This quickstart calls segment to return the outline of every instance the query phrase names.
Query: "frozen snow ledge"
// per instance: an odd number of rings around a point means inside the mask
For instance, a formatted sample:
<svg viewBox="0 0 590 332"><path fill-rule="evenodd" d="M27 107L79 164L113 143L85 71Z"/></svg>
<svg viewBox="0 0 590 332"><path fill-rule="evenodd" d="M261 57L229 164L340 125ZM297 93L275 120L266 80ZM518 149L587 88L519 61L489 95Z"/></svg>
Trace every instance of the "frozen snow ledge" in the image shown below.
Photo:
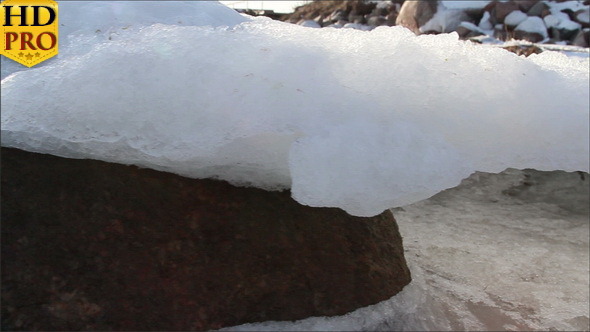
<svg viewBox="0 0 590 332"><path fill-rule="evenodd" d="M458 40L458 35L418 36L400 27L379 27L370 32L329 29L313 29L262 19L253 19L230 28L147 24L117 31L116 39L95 38L89 52L75 50L75 43L57 61L37 69L18 72L2 80L2 146L74 158L90 158L163 170L194 178L220 178L235 184L260 187L271 190L291 188L293 197L303 205L339 207L356 216L372 216L389 208L413 203L457 184L475 170L497 172L508 167L589 171L589 65L549 51L526 59L503 50L478 47Z"/></svg>

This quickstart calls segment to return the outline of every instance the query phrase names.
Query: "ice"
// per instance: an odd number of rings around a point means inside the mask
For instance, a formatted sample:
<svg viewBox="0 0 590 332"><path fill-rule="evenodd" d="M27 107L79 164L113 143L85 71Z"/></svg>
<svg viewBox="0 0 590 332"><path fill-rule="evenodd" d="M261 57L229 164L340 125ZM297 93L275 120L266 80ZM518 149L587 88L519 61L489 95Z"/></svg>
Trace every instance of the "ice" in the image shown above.
<svg viewBox="0 0 590 332"><path fill-rule="evenodd" d="M2 145L73 158L89 158L153 168L196 178L210 177L271 190L291 188L293 197L305 205L339 207L354 215L372 216L388 208L416 202L455 185L475 170L497 172L508 167L588 171L589 149L589 84L588 61L577 61L551 51L527 58L499 49L484 48L459 40L456 34L416 36L402 27L379 27L368 32L351 29L313 29L262 18L246 18L216 3L192 2L202 14L200 19L174 24L176 10L160 12L159 2L148 8L134 2L125 3L122 19L99 19L113 3L100 2L94 10L76 12L75 18L60 11L60 22L83 35L61 34L62 40L72 40L56 60L41 67L16 72L2 80ZM134 6L145 8L141 15L132 16ZM73 42L83 37L83 45Z"/></svg>
<svg viewBox="0 0 590 332"><path fill-rule="evenodd" d="M537 33L544 38L548 37L547 29L544 22L542 18L538 17L528 17L518 25L515 29L516 30L524 31L532 33Z"/></svg>
<svg viewBox="0 0 590 332"><path fill-rule="evenodd" d="M412 282L400 293L386 301L338 317L315 317L293 322L266 322L230 327L225 330L240 331L462 331L468 330L497 331L585 331L589 330L589 244L590 228L588 216L590 207L588 173L555 171L549 172L509 169L498 174L476 172L455 188L444 191L427 200L394 210L404 242L405 256L412 274Z"/></svg>
<svg viewBox="0 0 590 332"><path fill-rule="evenodd" d="M193 26L233 26L249 20L235 11L215 1L132 1L65 1L59 3L59 31L60 37L58 58L87 53L94 46L98 43L114 39L125 30L156 23ZM5 57L1 57L2 79L14 72L29 69L22 65ZM55 61L51 59L35 67L38 68Z"/></svg>
<svg viewBox="0 0 590 332"><path fill-rule="evenodd" d="M513 11L505 17L504 24L512 26L516 26L528 18L527 14L526 14L519 10L515 10L517 11Z"/></svg>

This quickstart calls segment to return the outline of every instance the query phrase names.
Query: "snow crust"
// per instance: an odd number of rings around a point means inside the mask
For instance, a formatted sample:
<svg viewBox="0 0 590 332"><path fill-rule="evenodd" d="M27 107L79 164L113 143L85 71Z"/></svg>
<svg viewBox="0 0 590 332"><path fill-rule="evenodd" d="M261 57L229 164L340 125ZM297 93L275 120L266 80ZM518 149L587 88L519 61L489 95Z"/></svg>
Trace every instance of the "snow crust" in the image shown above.
<svg viewBox="0 0 590 332"><path fill-rule="evenodd" d="M418 201L457 184L475 170L497 172L507 167L588 171L589 142L589 81L588 64L549 51L526 59L500 49L483 48L458 40L457 34L417 36L401 27L379 27L369 32L350 29L313 29L266 19L244 17L214 2L179 3L174 10L163 11L160 3L88 3L91 11L81 10L74 16L67 15L69 2L60 5L60 21L69 30L61 38L70 40L53 62L24 71L12 66L2 81L2 145L73 158L91 158L158 169L196 178L220 178L236 184L275 190L291 188L294 199L305 205L339 207L354 215L371 216L390 208ZM191 22L192 9L202 13ZM135 6L143 9L136 16Z"/></svg>

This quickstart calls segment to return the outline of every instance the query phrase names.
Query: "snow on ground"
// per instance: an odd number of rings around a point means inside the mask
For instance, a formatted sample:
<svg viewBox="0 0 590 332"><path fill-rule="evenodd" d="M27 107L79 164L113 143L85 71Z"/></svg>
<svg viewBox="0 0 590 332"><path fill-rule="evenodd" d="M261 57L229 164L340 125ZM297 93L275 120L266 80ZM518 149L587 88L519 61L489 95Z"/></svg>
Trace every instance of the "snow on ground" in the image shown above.
<svg viewBox="0 0 590 332"><path fill-rule="evenodd" d="M379 331L503 330L580 331L589 330L589 235L589 173L544 172L528 170L509 169L499 174L475 173L459 186L442 192L427 200L393 210L404 240L405 254L414 280L403 291L389 300L337 317L315 317L295 322L268 322L231 327L226 330L243 331Z"/></svg>
<svg viewBox="0 0 590 332"><path fill-rule="evenodd" d="M174 10L162 11L162 3L85 2L83 10L66 1L60 8L60 21L67 29L60 36L66 42L57 60L35 69L19 71L2 80L2 145L74 158L90 158L154 168L187 176L221 178L240 185L251 185L268 189L292 188L293 198L305 205L339 207L354 215L371 216L389 208L418 201L457 184L475 170L499 172L507 167L588 171L589 139L589 75L587 65L549 51L526 59L503 50L479 47L459 40L456 34L418 37L401 27L380 27L369 32L346 29L312 29L262 18L248 19L219 4L206 2L177 3Z"/></svg>

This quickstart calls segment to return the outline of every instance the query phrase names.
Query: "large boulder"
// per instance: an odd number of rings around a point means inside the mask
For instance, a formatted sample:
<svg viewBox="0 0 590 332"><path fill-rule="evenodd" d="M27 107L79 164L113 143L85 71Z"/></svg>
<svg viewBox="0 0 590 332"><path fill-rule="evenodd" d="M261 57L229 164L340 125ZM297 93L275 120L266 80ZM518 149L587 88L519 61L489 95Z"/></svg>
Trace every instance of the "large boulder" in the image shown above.
<svg viewBox="0 0 590 332"><path fill-rule="evenodd" d="M353 217L336 208L313 208L300 205L291 198L289 192L270 192L253 188L239 188L220 181L190 179L167 173L92 160L77 160L2 148L1 168L2 230L2 330L202 330L266 320L292 320L321 315L338 315L390 298L410 282L410 275L404 259L402 241L395 221L389 210L372 218Z"/></svg>
<svg viewBox="0 0 590 332"><path fill-rule="evenodd" d="M438 1L428 1L420 0L418 1L405 1L401 7L399 14L396 19L396 24L407 28L417 34L421 34L420 28L428 22L436 14L438 6Z"/></svg>

